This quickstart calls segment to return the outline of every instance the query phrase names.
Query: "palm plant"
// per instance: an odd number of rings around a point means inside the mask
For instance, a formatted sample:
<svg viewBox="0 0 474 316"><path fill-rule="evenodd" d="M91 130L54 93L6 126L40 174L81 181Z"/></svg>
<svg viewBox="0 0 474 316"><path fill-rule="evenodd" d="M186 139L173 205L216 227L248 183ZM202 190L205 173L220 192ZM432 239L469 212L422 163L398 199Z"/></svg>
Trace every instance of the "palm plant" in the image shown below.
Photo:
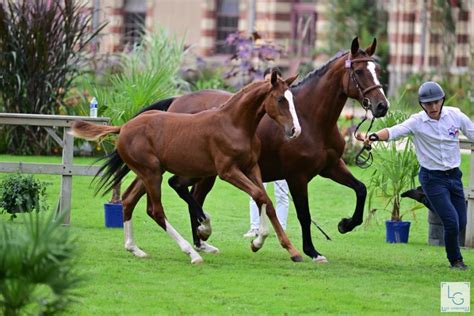
<svg viewBox="0 0 474 316"><path fill-rule="evenodd" d="M117 56L121 71L113 74L102 84L95 82L90 82L87 87L91 94L97 98L99 105L98 111L100 116L110 117L112 125L122 125L135 116L140 110L158 100L167 98L176 95L180 90L180 86L186 84L179 76L179 70L184 52L183 43L170 36L166 30L162 29L155 32L145 32L144 39L139 45L135 45L130 51L122 52ZM120 187L115 187L111 202L119 202ZM112 148L110 142L103 144L107 152Z"/></svg>
<svg viewBox="0 0 474 316"><path fill-rule="evenodd" d="M36 212L24 214L24 221L22 225L15 222L4 222L0 224L0 307L5 315L35 314L40 315L50 315L66 310L69 305L76 300L77 296L75 289L81 280L75 269L75 261L76 245L75 240L71 238L70 231L61 226L62 221L60 217L56 218L53 211L46 217Z"/></svg>
<svg viewBox="0 0 474 316"><path fill-rule="evenodd" d="M369 216L372 216L377 209L372 205L382 200L384 204L383 210L391 209L391 221L401 221L404 214L401 210L401 193L411 188L415 188L419 167L413 146L411 138L407 137L404 143L394 142L378 142L374 144L373 157L374 155L373 166L374 172L372 173L368 187L368 200ZM389 114L378 122L378 128L384 128L390 127L405 120L408 116L403 112L391 111ZM412 212L417 209L423 207L420 203L408 209L406 212Z"/></svg>

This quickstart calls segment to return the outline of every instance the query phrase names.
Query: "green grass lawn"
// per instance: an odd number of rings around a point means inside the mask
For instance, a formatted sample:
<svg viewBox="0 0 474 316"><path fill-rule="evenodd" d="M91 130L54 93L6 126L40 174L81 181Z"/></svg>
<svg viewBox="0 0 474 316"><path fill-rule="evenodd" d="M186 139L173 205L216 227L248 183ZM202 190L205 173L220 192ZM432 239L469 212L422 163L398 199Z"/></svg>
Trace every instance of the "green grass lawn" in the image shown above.
<svg viewBox="0 0 474 316"><path fill-rule="evenodd" d="M135 238L138 245L150 255L144 259L136 258L123 249L123 229L104 228L103 204L109 197L94 196L94 187L90 186L91 177L74 177L71 222L70 228L80 243L79 269L86 278L80 290L82 301L71 308L70 315L98 315L229 314L241 315L358 314L422 314L431 315L440 311L440 281L472 281L474 274L473 269L463 272L449 270L444 248L427 245L427 210L418 210L416 222L408 216L412 223L409 244L389 244L385 242L384 220L390 218L388 213L381 213L367 227L362 226L345 235L338 234L337 224L341 218L352 215L355 204L355 195L351 190L323 178L315 178L310 185L310 204L313 218L331 237L333 241L327 241L314 227L313 240L317 249L329 259L329 265L315 265L307 256L302 263L292 263L287 252L280 247L273 231L262 249L257 253L251 253L249 241L241 236L249 229L248 196L225 182L219 181L206 202L205 209L212 214L213 234L208 242L222 250L219 255L203 254L204 264L196 266L190 264L190 259L181 251L173 240L146 215L143 200L138 206L134 215ZM164 183L163 188L163 201L168 220L184 237L191 241L190 225L186 206ZM293 206L290 207L287 235L302 253L300 229ZM48 189L50 205L56 205L61 177L37 175L39 179L52 183ZM17 157L2 155L0 161L13 161L58 162L61 158ZM474 267L474 250L462 249L466 263ZM469 156L463 156L464 185L468 185ZM351 169L359 179L367 180L372 170ZM75 158L75 163L90 164L94 159ZM0 220L7 220L9 216L3 215Z"/></svg>

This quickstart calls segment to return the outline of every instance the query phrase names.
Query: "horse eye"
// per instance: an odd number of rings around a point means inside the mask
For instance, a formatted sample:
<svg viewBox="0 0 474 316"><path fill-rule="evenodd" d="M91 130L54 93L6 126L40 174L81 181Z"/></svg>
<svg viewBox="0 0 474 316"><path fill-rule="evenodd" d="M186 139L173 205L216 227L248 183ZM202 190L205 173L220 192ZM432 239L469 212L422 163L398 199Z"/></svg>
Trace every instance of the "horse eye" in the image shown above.
<svg viewBox="0 0 474 316"><path fill-rule="evenodd" d="M361 75L363 72L363 70L362 69L359 69L355 70L355 72L357 75Z"/></svg>
<svg viewBox="0 0 474 316"><path fill-rule="evenodd" d="M283 102L285 98L283 97L285 96L281 96L277 98L277 102L281 103L282 102Z"/></svg>

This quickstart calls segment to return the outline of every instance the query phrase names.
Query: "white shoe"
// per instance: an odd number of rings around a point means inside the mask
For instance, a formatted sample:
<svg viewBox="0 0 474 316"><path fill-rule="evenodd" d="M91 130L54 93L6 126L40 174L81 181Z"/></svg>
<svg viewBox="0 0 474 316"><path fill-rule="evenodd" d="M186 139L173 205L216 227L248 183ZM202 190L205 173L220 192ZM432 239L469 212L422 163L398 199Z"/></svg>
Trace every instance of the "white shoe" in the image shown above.
<svg viewBox="0 0 474 316"><path fill-rule="evenodd" d="M243 235L243 237L249 238L253 238L258 236L258 229L253 228L248 231L248 232Z"/></svg>

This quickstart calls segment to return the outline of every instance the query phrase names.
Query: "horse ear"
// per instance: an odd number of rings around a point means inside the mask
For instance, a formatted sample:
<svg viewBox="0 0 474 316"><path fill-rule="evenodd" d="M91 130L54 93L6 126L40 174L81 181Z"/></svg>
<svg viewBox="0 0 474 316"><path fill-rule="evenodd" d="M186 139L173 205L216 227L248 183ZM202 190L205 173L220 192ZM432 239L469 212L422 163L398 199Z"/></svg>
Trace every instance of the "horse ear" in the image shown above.
<svg viewBox="0 0 474 316"><path fill-rule="evenodd" d="M295 81L298 76L298 74L295 75L295 76L287 78L285 81L288 86L289 86Z"/></svg>
<svg viewBox="0 0 474 316"><path fill-rule="evenodd" d="M354 56L358 53L359 49L359 44L358 37L355 37L352 42L351 47L351 54Z"/></svg>
<svg viewBox="0 0 474 316"><path fill-rule="evenodd" d="M275 86L277 82L278 76L278 74L276 70L273 70L271 76L271 82L272 86Z"/></svg>
<svg viewBox="0 0 474 316"><path fill-rule="evenodd" d="M368 55L371 56L375 53L376 48L377 44L376 38L374 38L372 43L371 46L370 46L365 50Z"/></svg>

